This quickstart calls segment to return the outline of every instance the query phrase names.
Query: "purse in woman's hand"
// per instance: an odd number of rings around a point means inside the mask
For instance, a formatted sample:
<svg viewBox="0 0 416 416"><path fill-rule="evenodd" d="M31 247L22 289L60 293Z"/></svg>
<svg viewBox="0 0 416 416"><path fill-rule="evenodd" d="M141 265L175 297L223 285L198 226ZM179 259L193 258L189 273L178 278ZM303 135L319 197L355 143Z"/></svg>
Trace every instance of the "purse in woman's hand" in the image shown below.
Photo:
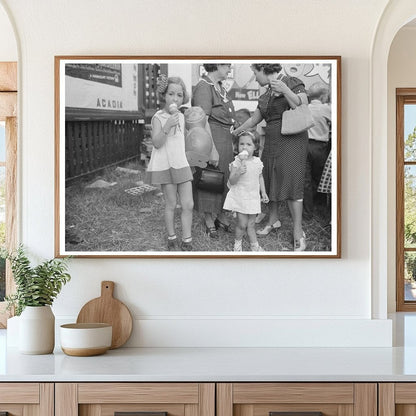
<svg viewBox="0 0 416 416"><path fill-rule="evenodd" d="M197 168L197 169L194 175L194 181L196 189L202 190L213 193L217 193L221 194L224 190L224 173L218 168L208 164L206 168Z"/></svg>
<svg viewBox="0 0 416 416"><path fill-rule="evenodd" d="M295 108L284 111L282 115L282 122L281 131L282 135L291 135L303 132L311 127L315 124L313 119L312 114L307 104L302 104Z"/></svg>

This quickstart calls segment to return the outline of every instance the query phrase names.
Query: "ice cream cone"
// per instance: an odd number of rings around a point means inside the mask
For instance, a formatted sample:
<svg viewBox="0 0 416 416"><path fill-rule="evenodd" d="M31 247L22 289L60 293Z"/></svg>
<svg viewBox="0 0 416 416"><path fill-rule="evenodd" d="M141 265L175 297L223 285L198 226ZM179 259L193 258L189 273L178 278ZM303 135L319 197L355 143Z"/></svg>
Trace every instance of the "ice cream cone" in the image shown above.
<svg viewBox="0 0 416 416"><path fill-rule="evenodd" d="M174 114L178 112L179 112L179 111L178 107L176 103L173 103L169 105L169 113L173 115ZM176 134L176 131L178 126L175 126L174 134ZM179 129L180 131L180 126Z"/></svg>

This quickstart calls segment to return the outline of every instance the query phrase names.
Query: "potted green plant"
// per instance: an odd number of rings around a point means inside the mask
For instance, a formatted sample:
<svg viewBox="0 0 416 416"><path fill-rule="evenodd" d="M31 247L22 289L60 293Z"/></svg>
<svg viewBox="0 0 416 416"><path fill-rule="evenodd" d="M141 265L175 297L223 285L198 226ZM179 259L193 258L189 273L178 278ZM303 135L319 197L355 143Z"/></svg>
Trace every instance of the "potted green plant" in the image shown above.
<svg viewBox="0 0 416 416"><path fill-rule="evenodd" d="M64 285L71 279L68 270L68 258L46 260L33 267L22 245L14 251L5 254L10 263L17 292L5 297L9 310L14 310L14 314L19 316L19 351L27 354L45 354L50 353L54 350L55 320L51 306Z"/></svg>

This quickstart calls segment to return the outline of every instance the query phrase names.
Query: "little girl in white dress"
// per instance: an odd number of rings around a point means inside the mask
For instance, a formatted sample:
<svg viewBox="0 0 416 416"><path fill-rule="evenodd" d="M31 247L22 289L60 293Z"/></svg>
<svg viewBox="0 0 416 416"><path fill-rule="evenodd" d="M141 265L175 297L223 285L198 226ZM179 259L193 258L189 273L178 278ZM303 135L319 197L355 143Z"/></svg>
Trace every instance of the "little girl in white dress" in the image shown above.
<svg viewBox="0 0 416 416"><path fill-rule="evenodd" d="M241 133L238 139L238 149L239 153L230 165L229 190L224 203L224 209L237 212L237 225L235 231L235 236L234 251L242 251L242 240L246 231L249 239L251 251L264 251L258 244L255 228L255 223L256 215L261 212L261 202L268 203L269 199L265 190L265 186L262 172L263 168L263 164L260 158L253 156L254 152L259 144L257 138L251 133L246 131Z"/></svg>
<svg viewBox="0 0 416 416"><path fill-rule="evenodd" d="M156 112L151 120L153 149L146 174L146 183L160 185L165 199L165 222L168 234L167 241L167 250L172 251L192 251L192 222L193 206L192 183L193 177L185 152L185 130L184 115L177 110L182 104L186 103L189 99L185 84L181 78L160 76L158 80L158 91L160 100L163 105L162 109ZM175 228L175 209L177 205L177 194L179 197L181 206L182 240L179 249Z"/></svg>

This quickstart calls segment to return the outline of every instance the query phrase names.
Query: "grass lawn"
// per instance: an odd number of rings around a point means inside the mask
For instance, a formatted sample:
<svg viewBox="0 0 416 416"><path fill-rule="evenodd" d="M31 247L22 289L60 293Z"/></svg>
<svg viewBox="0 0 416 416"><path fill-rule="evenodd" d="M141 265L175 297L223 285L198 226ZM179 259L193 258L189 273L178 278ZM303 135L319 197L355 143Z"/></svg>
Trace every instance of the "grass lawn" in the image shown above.
<svg viewBox="0 0 416 416"><path fill-rule="evenodd" d="M158 188L149 192L133 195L126 192L128 189L140 187L144 178L144 167L138 162L132 162L122 167L138 172L121 170L114 167L106 169L98 176L77 182L66 188L66 251L96 252L127 252L166 251L166 231L164 221L164 196ZM307 238L307 251L323 252L331 250L331 237L330 214L328 207L315 208L313 218L302 221ZM234 239L233 233L226 233L220 229L217 241L206 236L202 217L194 211L193 228L193 245L194 251L216 252L221 251L232 251ZM267 251L293 251L292 222L286 203L282 203L280 209L280 220L283 226L277 231L271 232L268 236L259 238L260 245ZM86 186L99 180L115 185L105 188L90 188ZM177 235L180 239L180 210L177 209L176 222ZM248 242L244 241L243 250L249 250ZM230 212L230 221L235 221ZM262 229L263 224L257 226Z"/></svg>

